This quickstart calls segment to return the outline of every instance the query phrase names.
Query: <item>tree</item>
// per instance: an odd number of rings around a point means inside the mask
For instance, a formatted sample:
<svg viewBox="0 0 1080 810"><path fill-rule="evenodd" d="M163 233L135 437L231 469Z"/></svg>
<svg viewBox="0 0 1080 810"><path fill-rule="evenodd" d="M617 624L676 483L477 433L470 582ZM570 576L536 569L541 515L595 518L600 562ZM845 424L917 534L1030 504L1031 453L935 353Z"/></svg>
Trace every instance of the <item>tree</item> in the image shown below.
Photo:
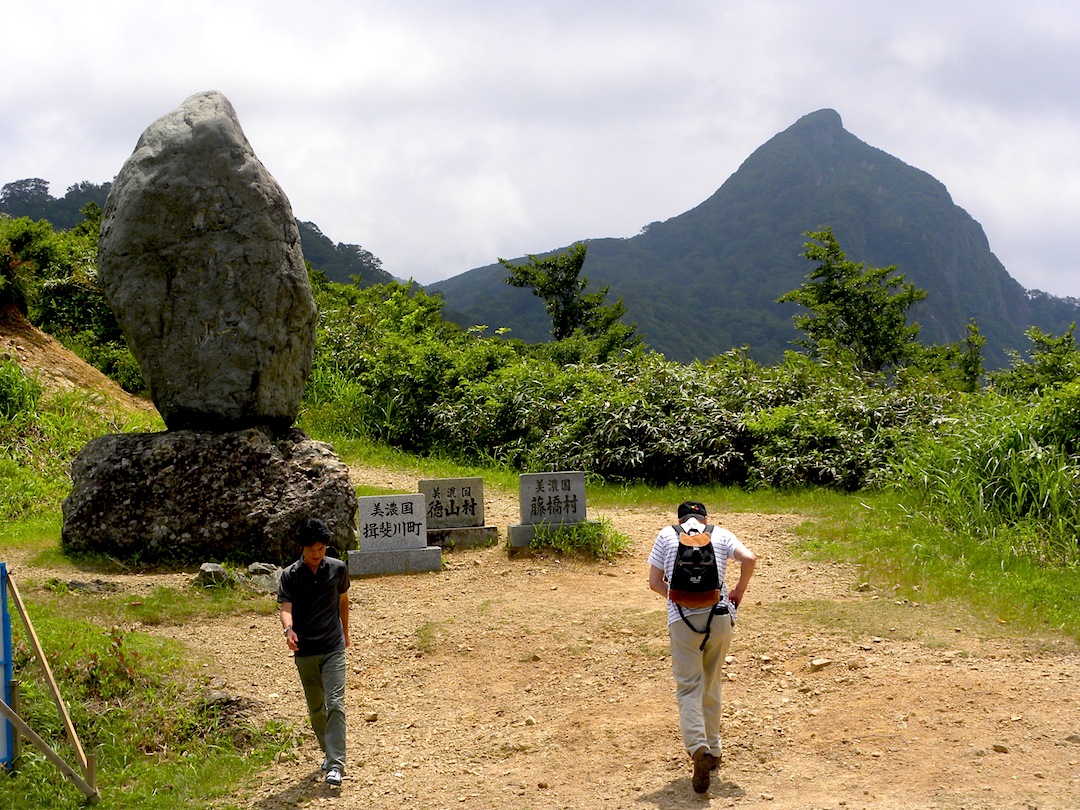
<svg viewBox="0 0 1080 810"><path fill-rule="evenodd" d="M44 220L33 221L28 217L12 218L6 215L0 215L0 307L14 307L25 315L34 289L45 269L52 266L62 252L58 239L49 223Z"/></svg>
<svg viewBox="0 0 1080 810"><path fill-rule="evenodd" d="M894 275L896 267L873 268L847 260L830 228L821 231L804 233L810 240L805 245L804 257L819 264L802 286L781 296L776 302L795 302L810 310L809 314L796 314L793 319L796 326L806 337L796 342L817 358L847 355L859 370L878 372L902 365L910 355L920 326L906 323L910 307L927 297L926 291L904 283L904 275Z"/></svg>
<svg viewBox="0 0 1080 810"><path fill-rule="evenodd" d="M1027 350L1028 360L1024 359L1018 351L1010 351L1011 368L993 372L989 376L990 383L1002 393L1017 396L1023 396L1046 391L1077 380L1080 375L1080 349L1075 340L1074 331L1076 327L1075 323L1060 337L1033 326L1024 332L1032 346Z"/></svg>
<svg viewBox="0 0 1080 810"><path fill-rule="evenodd" d="M922 346L912 345L913 350L909 359L909 367L922 373L932 375L950 389L970 393L978 391L983 372L982 349L986 342L975 320L971 319L967 325L965 338L952 344L944 345Z"/></svg>
<svg viewBox="0 0 1080 810"><path fill-rule="evenodd" d="M14 217L28 217L33 220L48 219L50 204L54 201L49 192L49 182L39 178L29 178L5 184L0 191L0 212L6 213Z"/></svg>
<svg viewBox="0 0 1080 810"><path fill-rule="evenodd" d="M497 261L511 273L503 280L513 286L532 290L534 295L542 299L552 323L552 336L555 341L567 340L577 333L603 343L605 355L623 348L632 348L640 342L635 325L628 325L620 321L626 310L621 298L611 305L603 305L610 288L610 284L597 292L585 293L590 280L580 275L586 257L587 245L578 242L566 252L542 259L529 254L527 264L515 265L500 257Z"/></svg>
<svg viewBox="0 0 1080 810"><path fill-rule="evenodd" d="M81 334L83 343L124 345L124 337L98 280L96 256L102 215L102 209L92 201L82 206L83 221L71 229L56 234L57 241L63 247L50 266L39 268L38 286L34 293L35 300L30 312L32 323L68 344Z"/></svg>
<svg viewBox="0 0 1080 810"><path fill-rule="evenodd" d="M0 190L0 213L5 213L14 218L27 217L33 220L48 220L55 230L65 230L76 227L84 220L83 208L90 202L100 207L104 205L112 183L98 185L84 181L69 186L63 198L53 198L49 191L49 182L39 178L29 178L5 184Z"/></svg>

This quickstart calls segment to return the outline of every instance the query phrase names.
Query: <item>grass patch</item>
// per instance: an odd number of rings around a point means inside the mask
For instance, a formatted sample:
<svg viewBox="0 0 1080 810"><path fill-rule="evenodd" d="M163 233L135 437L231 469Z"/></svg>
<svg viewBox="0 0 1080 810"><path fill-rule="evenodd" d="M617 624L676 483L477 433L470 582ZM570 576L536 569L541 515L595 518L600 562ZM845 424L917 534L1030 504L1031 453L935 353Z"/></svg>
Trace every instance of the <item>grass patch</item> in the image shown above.
<svg viewBox="0 0 1080 810"><path fill-rule="evenodd" d="M46 508L36 515L0 523L0 547L7 549L16 549L33 552L39 552L39 557L51 561L55 560L55 554L59 554L59 541L61 529L62 517L59 509Z"/></svg>
<svg viewBox="0 0 1080 810"><path fill-rule="evenodd" d="M652 636L656 634L658 626L662 626L666 619L666 609L643 610L639 609L629 609L621 611L605 620L602 625L606 631L615 634L628 633L634 635L641 635Z"/></svg>
<svg viewBox="0 0 1080 810"><path fill-rule="evenodd" d="M219 617L254 614L263 616L275 614L278 609L274 596L244 588L202 588L194 585L183 588L158 587L143 594L102 594L73 589L68 583L54 579L43 584L40 601L57 609L62 608L67 615L110 625L130 625L138 623L148 626L176 626Z"/></svg>
<svg viewBox="0 0 1080 810"><path fill-rule="evenodd" d="M601 520L559 525L551 524L538 524L534 537L530 544L531 550L550 550L559 554L578 555L588 558L603 560L613 560L626 553L631 544L630 537L613 529L610 520L605 518Z"/></svg>
<svg viewBox="0 0 1080 810"><path fill-rule="evenodd" d="M424 622L416 628L414 645L417 651L422 654L427 654L433 652L437 644L438 640L443 633L443 627L453 620L443 620L441 621L429 620Z"/></svg>
<svg viewBox="0 0 1080 810"><path fill-rule="evenodd" d="M645 610L624 610L602 623L605 631L616 637L624 637L630 639L632 645L626 648L646 658L655 659L669 655L669 639L666 625L667 619L666 609Z"/></svg>
<svg viewBox="0 0 1080 810"><path fill-rule="evenodd" d="M25 518L36 521L43 508L57 508L70 489L67 472L73 459L91 439L106 433L161 430L164 426L156 413L129 414L101 397L82 392L47 394L32 380L23 376L10 360L2 360L0 364L0 379L6 380L8 390L13 385L23 387L25 396L11 400L11 390L4 396L5 383L0 383L0 397L14 408L0 419L0 518L10 521Z"/></svg>
<svg viewBox="0 0 1080 810"><path fill-rule="evenodd" d="M266 766L277 753L292 748L295 734L283 724L257 725L249 718L242 701L227 703L209 701L207 677L197 672L185 649L172 642L70 616L58 607L34 602L27 607L85 750L96 754L102 807L184 809L235 794L236 786ZM17 771L0 779L0 807L70 808L85 807L83 794L58 774L57 769L30 745L26 745ZM62 738L62 726L31 651L21 622L13 622L13 660L20 676L21 714L48 741ZM67 761L74 762L74 754L65 744L54 743Z"/></svg>
<svg viewBox="0 0 1080 810"><path fill-rule="evenodd" d="M588 654L592 649L592 641L579 641L565 645L563 652L567 657L574 658L581 658Z"/></svg>
<svg viewBox="0 0 1080 810"><path fill-rule="evenodd" d="M816 498L816 490L782 492L766 488L751 490L720 486L704 487L691 487L671 485L652 487L642 484L615 484L589 481L589 505L609 509L632 509L654 511L663 514L670 513L674 520L677 504L690 500L703 502L711 514L756 512L785 514L804 511Z"/></svg>
<svg viewBox="0 0 1080 810"><path fill-rule="evenodd" d="M801 552L818 561L844 560L859 563L868 581L877 587L892 588L900 598L921 602L956 600L974 607L978 613L1027 631L1055 630L1080 640L1080 605L1076 567L1044 567L1023 556L1003 557L998 547L982 542L980 538L949 530L909 507L902 493L863 493L859 495L818 497L812 509L804 510L815 516L796 529Z"/></svg>

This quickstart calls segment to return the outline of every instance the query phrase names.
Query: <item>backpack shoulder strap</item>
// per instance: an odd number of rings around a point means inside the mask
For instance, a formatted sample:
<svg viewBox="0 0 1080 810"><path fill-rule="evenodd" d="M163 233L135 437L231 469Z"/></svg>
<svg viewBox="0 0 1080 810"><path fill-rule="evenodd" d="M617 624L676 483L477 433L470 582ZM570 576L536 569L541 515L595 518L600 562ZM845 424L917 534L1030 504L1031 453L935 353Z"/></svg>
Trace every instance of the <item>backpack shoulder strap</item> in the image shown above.
<svg viewBox="0 0 1080 810"><path fill-rule="evenodd" d="M728 610L725 606L722 610L718 610L719 605L714 607L709 613L703 630L699 630L690 622L688 617L684 614L681 606L675 603L682 621L694 632L704 636L698 650L703 651L711 635L711 625L714 615L721 614L719 615L727 614Z"/></svg>

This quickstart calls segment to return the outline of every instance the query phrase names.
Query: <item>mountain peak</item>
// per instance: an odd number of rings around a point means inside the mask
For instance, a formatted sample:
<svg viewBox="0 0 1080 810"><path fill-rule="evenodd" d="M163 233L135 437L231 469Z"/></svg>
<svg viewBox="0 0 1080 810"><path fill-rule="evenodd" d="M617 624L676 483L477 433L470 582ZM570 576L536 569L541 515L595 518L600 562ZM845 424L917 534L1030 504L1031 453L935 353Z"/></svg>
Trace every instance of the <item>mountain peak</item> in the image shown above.
<svg viewBox="0 0 1080 810"><path fill-rule="evenodd" d="M964 339L968 323L974 318L986 340L984 355L988 369L1006 366L1010 351L1024 344L1024 329L1032 325L1056 333L1066 330L1079 311L1075 305L1043 306L1027 296L990 250L981 226L952 200L942 182L862 140L844 128L839 112L826 108L805 115L756 149L711 197L689 211L651 225L639 235L628 239L589 239L585 273L597 288L608 286L623 302L649 347L677 360L705 359L743 345L760 362L779 362L798 335L792 323L793 306L777 304L775 299L804 283L810 270L803 255L807 233L830 226L850 259L877 267L896 267L906 280L930 293L912 314L921 325L920 339L941 345ZM512 328L514 336L528 341L549 339L550 331L542 306L502 282L501 268L494 264L433 285L461 325L485 323ZM685 307L693 304L697 317L711 325L706 331L684 328Z"/></svg>
<svg viewBox="0 0 1080 810"><path fill-rule="evenodd" d="M839 130L843 129L843 123L840 115L836 110L829 108L824 108L817 111L805 115L796 121L789 129L793 130L812 127L818 129L828 129Z"/></svg>
<svg viewBox="0 0 1080 810"><path fill-rule="evenodd" d="M777 138L793 137L799 142L812 147L832 147L848 138L854 138L844 128L840 114L832 109L826 108L803 116L786 130L778 135Z"/></svg>

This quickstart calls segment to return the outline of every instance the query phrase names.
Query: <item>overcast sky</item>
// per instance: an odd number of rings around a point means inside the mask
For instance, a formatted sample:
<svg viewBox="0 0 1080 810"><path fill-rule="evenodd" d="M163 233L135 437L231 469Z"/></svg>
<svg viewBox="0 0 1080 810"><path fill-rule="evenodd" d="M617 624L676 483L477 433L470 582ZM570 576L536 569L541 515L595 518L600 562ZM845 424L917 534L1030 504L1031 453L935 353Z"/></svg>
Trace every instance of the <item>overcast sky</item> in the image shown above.
<svg viewBox="0 0 1080 810"><path fill-rule="evenodd" d="M362 244L395 276L430 283L494 261L557 248L583 238L632 236L648 223L676 216L708 199L756 148L809 112L834 108L853 135L936 177L985 230L992 250L1023 286L1080 298L1080 4L1072 0L880 0L554 0L388 0L159 0L155 3L126 0L10 0L1 11L6 62L0 87L0 184L31 177L45 178L58 198L72 183L112 181L147 126L197 92L217 89L229 98L257 155L290 197L296 217L315 222L332 241Z"/></svg>

